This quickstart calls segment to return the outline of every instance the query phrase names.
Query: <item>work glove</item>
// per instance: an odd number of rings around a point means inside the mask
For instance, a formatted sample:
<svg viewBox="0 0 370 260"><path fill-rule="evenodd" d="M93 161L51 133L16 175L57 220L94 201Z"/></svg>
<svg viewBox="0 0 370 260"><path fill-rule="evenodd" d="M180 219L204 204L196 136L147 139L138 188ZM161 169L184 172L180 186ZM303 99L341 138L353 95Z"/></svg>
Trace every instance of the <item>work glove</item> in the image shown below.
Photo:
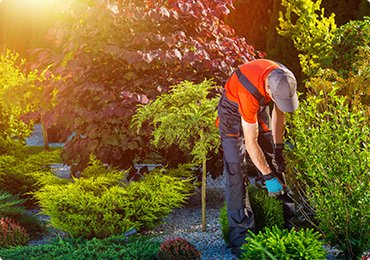
<svg viewBox="0 0 370 260"><path fill-rule="evenodd" d="M277 195L281 195L283 192L283 187L281 183L274 172L271 172L271 173L267 175L263 175L263 177L265 181L266 187L270 195L276 196Z"/></svg>
<svg viewBox="0 0 370 260"><path fill-rule="evenodd" d="M281 173L285 172L285 160L282 154L284 146L283 144L274 144L273 147L273 154L272 163L277 173Z"/></svg>

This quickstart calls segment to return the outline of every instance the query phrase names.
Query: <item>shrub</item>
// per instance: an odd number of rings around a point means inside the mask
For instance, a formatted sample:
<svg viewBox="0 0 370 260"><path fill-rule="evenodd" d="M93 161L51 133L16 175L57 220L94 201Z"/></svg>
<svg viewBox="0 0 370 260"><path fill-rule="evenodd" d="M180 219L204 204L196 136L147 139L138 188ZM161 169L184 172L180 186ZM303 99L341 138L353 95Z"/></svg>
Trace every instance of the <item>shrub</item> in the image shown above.
<svg viewBox="0 0 370 260"><path fill-rule="evenodd" d="M12 214L21 214L25 213L25 209L23 205L22 205L25 201L24 199L20 199L18 195L13 195L5 191L0 190L0 217L8 216Z"/></svg>
<svg viewBox="0 0 370 260"><path fill-rule="evenodd" d="M31 193L39 188L40 188L40 179L45 178L49 179L54 177L51 171L50 165L60 161L60 151L56 150L52 152L43 152L23 158L19 158L8 155L0 156L0 189L13 194L20 194L20 197L27 200L25 204L28 207L34 207L36 202Z"/></svg>
<svg viewBox="0 0 370 260"><path fill-rule="evenodd" d="M1 219L0 217L0 247L7 247L14 246L23 245L27 244L29 240L29 236L25 229L18 224L13 219L5 217L6 218L2 217Z"/></svg>
<svg viewBox="0 0 370 260"><path fill-rule="evenodd" d="M20 199L18 195L13 195L7 192L0 190L0 217L7 217L12 219L22 226L32 238L34 238L41 234L45 229L38 219L38 218L32 215L28 215L23 204L25 201L24 199Z"/></svg>
<svg viewBox="0 0 370 260"><path fill-rule="evenodd" d="M131 237L127 239L122 235L100 240L98 239L87 240L83 239L56 239L47 244L36 246L29 246L4 249L0 249L0 254L3 259L17 259L21 260L36 259L53 259L57 260L70 259L121 259L125 260L138 259L156 259L160 243L148 237Z"/></svg>
<svg viewBox="0 0 370 260"><path fill-rule="evenodd" d="M8 139L1 139L0 142L0 156L5 155L16 156L14 157L20 158L24 157L26 153L26 148L22 142L14 140Z"/></svg>
<svg viewBox="0 0 370 260"><path fill-rule="evenodd" d="M300 53L298 56L301 64L302 70L305 74L311 76L315 74L322 65L330 63L330 54L332 47L332 42L334 37L334 33L336 29L334 14L331 14L328 18L324 16L324 9L320 7L321 3L321 0L316 1L306 0L282 0L282 4L286 9L284 14L280 11L279 18L279 24L278 33L283 36L291 38L296 48Z"/></svg>
<svg viewBox="0 0 370 260"><path fill-rule="evenodd" d="M30 85L33 80L34 80L33 75L25 75L20 67L21 62L18 54L6 49L6 52L0 52L0 75L2 75L0 78L0 139L11 139L15 138L24 141L26 137L32 132L32 126L27 124L20 119L21 114L31 107L32 107L32 103L27 104L27 108L16 105L13 101L21 102L24 100L15 94L14 90L20 86L25 86Z"/></svg>
<svg viewBox="0 0 370 260"><path fill-rule="evenodd" d="M370 154L369 144L370 130L369 117L365 114L366 108L359 104L349 105L345 97L336 95L335 81L330 89L324 90L314 95L308 96L307 100L302 101L292 120L292 125L289 129L290 141L293 145L292 149L288 151L288 167L291 171L290 178L296 177L301 191L304 195L303 199L308 200L310 208L314 210L315 216L319 223L319 227L329 242L340 247L347 257L354 258L360 256L362 252L368 249L370 228L369 221L370 209L369 176L370 166L369 162ZM305 215L309 215L310 211L307 211Z"/></svg>
<svg viewBox="0 0 370 260"><path fill-rule="evenodd" d="M270 197L265 190L259 190L251 185L248 189L249 189L249 197L251 205L254 215L256 228L256 232L261 230L265 227L277 226L278 228L282 228L284 224L284 219L283 206L280 200L274 197Z"/></svg>
<svg viewBox="0 0 370 260"><path fill-rule="evenodd" d="M175 238L171 238L167 239L161 244L160 249L158 253L158 259L163 260L175 260L200 259L200 252L198 252L194 246L185 239L177 237Z"/></svg>
<svg viewBox="0 0 370 260"><path fill-rule="evenodd" d="M226 202L225 202L223 207L220 210L220 214L219 218L222 234L223 238L227 245L229 242L229 229L228 220L227 207Z"/></svg>
<svg viewBox="0 0 370 260"><path fill-rule="evenodd" d="M288 259L303 259L307 260L316 259L326 259L326 253L323 248L323 244L319 240L320 234L310 229L302 229L296 232L294 229L288 230L281 230L275 226L271 228L267 228L262 232L256 235L250 231L250 237L246 238L247 243L242 246L243 255L241 259L279 259L283 260Z"/></svg>
<svg viewBox="0 0 370 260"><path fill-rule="evenodd" d="M280 200L274 197L269 197L267 192L263 190L259 190L251 185L248 189L249 198L254 215L255 222L256 232L261 231L263 228L277 226L278 228L282 228L284 224L284 217L283 206ZM227 210L226 203L222 209L221 207L220 216L220 223L224 240L228 242L229 233L228 227Z"/></svg>
<svg viewBox="0 0 370 260"><path fill-rule="evenodd" d="M332 45L333 47L331 55L333 60L331 68L337 71L344 76L348 76L349 72L353 71L357 72L358 70L354 65L359 58L361 54L364 50L367 54L367 60L369 55L370 35L370 17L365 17L365 21L351 21L343 25L336 30Z"/></svg>
<svg viewBox="0 0 370 260"><path fill-rule="evenodd" d="M70 131L77 134L65 145L65 158L70 165L75 164L80 171L86 167L90 153L96 154L99 159L108 164L125 168L132 163L135 155L145 156L149 150L147 139L139 137L129 128L129 123L137 104L144 104L159 94L167 91L168 87L185 79L196 80L207 78L213 78L220 83L241 63L260 57L259 52L249 45L244 38L237 37L232 28L224 24L222 17L228 13L230 2L218 0L201 0L194 2L189 0L163 1L117 1L118 14L113 11L101 1L72 1L76 6L64 10L64 19L48 36L57 45L41 52L36 67L40 63L46 66L53 64L52 69L55 74L60 74L63 78L58 84L58 104L50 118L60 120ZM174 154L169 154L173 160L177 160Z"/></svg>
<svg viewBox="0 0 370 260"><path fill-rule="evenodd" d="M370 117L370 60L364 56L358 59L357 64L353 64L353 66L357 66L360 72L350 72L346 78L343 78L340 74L333 70L329 69L321 70L313 77L310 80L306 85L310 90L311 92L316 94L322 91L326 92L330 92L334 84L337 89L335 94L346 97L348 103L352 106L361 106L366 105L363 108L365 113L367 107L367 112Z"/></svg>
<svg viewBox="0 0 370 260"><path fill-rule="evenodd" d="M125 179L127 172L121 172L111 168L109 173L104 168L101 176L97 176L97 170L103 166L95 161L87 169L89 177L83 171L81 175L86 177L74 179L74 181L66 184L54 184L46 185L34 193L44 213L50 217L51 224L56 228L68 233L75 237L80 236L89 238L94 237L102 238L114 234L119 234L134 227L138 230L155 226L164 217L171 212L173 208L181 205L190 194L193 185L189 185L190 180L183 180L179 178L164 175L156 171L146 174L140 181L128 183Z"/></svg>

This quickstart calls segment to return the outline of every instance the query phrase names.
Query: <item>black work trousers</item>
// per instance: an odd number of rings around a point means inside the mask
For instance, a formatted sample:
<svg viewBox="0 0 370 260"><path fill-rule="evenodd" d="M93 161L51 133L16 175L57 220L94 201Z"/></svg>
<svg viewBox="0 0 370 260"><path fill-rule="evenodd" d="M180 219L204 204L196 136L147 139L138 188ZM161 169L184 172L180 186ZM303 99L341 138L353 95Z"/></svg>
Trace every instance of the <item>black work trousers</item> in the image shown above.
<svg viewBox="0 0 370 260"><path fill-rule="evenodd" d="M224 174L226 178L226 185L225 189L229 228L229 243L232 248L240 248L245 241L246 234L248 230L254 231L255 228L254 217L245 186L246 181L242 169L246 159L246 152L241 122L241 116L238 110L238 104L228 100L223 94L218 106L219 128L224 157ZM260 133L258 141L268 161L270 161L272 150L272 146L271 133L264 133L260 127ZM269 125L270 117L268 111L268 107L262 107L258 116L258 121L262 120L267 125Z"/></svg>

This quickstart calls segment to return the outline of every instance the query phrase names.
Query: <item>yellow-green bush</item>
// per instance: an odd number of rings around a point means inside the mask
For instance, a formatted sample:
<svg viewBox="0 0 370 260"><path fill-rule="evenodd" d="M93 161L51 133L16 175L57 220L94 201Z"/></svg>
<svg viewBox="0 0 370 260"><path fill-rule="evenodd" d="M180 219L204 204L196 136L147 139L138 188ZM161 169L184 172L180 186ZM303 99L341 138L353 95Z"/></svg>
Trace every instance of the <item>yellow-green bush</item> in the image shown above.
<svg viewBox="0 0 370 260"><path fill-rule="evenodd" d="M0 156L0 189L8 192L12 194L20 194L20 198L28 199L25 206L30 207L34 206L35 202L31 194L30 193L41 187L41 180L44 178L56 178L51 171L50 165L60 161L60 151L55 151L51 152L44 152L20 158L12 155L4 155Z"/></svg>
<svg viewBox="0 0 370 260"><path fill-rule="evenodd" d="M35 193L43 212L51 218L51 224L56 228L68 233L75 238L80 236L89 238L94 237L102 238L115 234L119 234L133 228L140 230L154 227L164 217L171 212L173 208L181 206L192 191L193 186L188 183L193 181L165 175L158 170L153 171L145 175L140 181L128 183L125 178L128 172L103 168L102 164L93 159L88 168L80 174L84 177L75 179L66 185L54 184L46 185ZM102 175L97 174L100 169Z"/></svg>

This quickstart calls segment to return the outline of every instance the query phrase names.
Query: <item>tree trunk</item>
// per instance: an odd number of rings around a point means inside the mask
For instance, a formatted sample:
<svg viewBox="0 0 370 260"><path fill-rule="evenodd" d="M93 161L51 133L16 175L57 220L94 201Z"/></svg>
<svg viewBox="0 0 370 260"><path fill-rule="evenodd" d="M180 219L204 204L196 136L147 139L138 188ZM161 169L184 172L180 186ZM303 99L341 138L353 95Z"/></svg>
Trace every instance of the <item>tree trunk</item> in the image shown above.
<svg viewBox="0 0 370 260"><path fill-rule="evenodd" d="M44 148L45 150L49 150L49 143L48 139L47 128L44 121L44 113L41 113L40 123L41 123L42 132L44 143Z"/></svg>
<svg viewBox="0 0 370 260"><path fill-rule="evenodd" d="M202 174L202 231L205 232L206 230L206 171L206 159L203 159Z"/></svg>

